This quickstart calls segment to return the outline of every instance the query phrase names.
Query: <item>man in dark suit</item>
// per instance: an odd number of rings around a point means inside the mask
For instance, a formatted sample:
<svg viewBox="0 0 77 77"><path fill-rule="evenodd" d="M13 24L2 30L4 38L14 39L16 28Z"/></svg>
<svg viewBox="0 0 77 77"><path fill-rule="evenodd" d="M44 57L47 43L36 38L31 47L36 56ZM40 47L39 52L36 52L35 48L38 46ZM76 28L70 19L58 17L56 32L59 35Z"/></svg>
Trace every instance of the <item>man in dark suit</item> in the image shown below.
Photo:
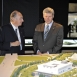
<svg viewBox="0 0 77 77"><path fill-rule="evenodd" d="M60 53L60 50L62 46L63 42L63 26L62 25L57 23L53 21L54 15L54 10L52 8L48 7L44 9L43 12L43 16L45 23L42 23L36 26L34 35L33 40L33 46L35 53L39 55L42 54L49 54L56 53Z"/></svg>
<svg viewBox="0 0 77 77"><path fill-rule="evenodd" d="M18 11L16 10L12 12L10 16L10 23L1 27L0 40L0 47L1 45L0 49L3 51L6 51L6 53L12 53L10 54L14 53L18 53L20 55L24 54L24 43L25 45L24 38L24 34L21 26L23 21L24 21L23 18L22 14Z"/></svg>

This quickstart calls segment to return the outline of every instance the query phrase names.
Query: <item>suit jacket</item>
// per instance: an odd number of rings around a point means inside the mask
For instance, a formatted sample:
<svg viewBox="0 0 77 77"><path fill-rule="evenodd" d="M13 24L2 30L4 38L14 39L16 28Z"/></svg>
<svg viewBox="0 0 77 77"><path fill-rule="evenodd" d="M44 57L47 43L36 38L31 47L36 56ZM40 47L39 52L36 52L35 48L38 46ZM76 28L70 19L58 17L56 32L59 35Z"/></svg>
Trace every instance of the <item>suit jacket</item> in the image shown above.
<svg viewBox="0 0 77 77"><path fill-rule="evenodd" d="M18 40L18 38L11 24L6 24L8 25L2 26L0 36L0 43L1 47L0 47L2 51L7 51L8 54L9 52L12 53L19 53L20 51L20 46L10 46L10 42L14 42ZM21 39L22 48L22 52L24 52L24 44L25 46L24 38L23 31L21 27L19 27L19 31Z"/></svg>
<svg viewBox="0 0 77 77"><path fill-rule="evenodd" d="M63 26L62 25L55 22L53 22L52 27L51 25L50 31L49 31L45 41L44 40L44 29L45 23L42 23L36 26L34 35L33 40L33 47L36 54L37 50L40 50L40 52L45 53L48 51L50 54L53 53L59 53L63 43Z"/></svg>

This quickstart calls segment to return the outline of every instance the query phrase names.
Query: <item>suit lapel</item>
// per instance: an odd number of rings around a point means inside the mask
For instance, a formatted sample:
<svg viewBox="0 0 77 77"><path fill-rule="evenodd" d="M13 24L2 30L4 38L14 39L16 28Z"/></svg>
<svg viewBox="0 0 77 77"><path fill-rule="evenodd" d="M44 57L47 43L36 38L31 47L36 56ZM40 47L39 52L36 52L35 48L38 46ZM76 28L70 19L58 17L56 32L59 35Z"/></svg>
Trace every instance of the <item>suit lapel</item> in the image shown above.
<svg viewBox="0 0 77 77"><path fill-rule="evenodd" d="M44 42L44 30L45 24L44 22L41 28L42 34L42 39Z"/></svg>
<svg viewBox="0 0 77 77"><path fill-rule="evenodd" d="M19 39L18 38L11 24L9 26L10 29L9 29L12 34L13 35L15 39Z"/></svg>

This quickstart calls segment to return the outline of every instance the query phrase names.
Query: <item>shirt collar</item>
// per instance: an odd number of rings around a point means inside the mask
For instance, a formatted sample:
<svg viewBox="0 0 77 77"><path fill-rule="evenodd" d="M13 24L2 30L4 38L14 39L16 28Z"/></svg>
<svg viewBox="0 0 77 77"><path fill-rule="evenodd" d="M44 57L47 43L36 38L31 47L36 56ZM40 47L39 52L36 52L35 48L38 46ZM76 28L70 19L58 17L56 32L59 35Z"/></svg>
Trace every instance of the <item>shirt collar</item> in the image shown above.
<svg viewBox="0 0 77 77"><path fill-rule="evenodd" d="M17 27L16 26L12 24L12 21L11 24L14 30L17 29L19 28Z"/></svg>
<svg viewBox="0 0 77 77"><path fill-rule="evenodd" d="M50 29L53 23L53 20L52 22L48 24L46 23L45 22L45 26L48 25L49 25L49 29Z"/></svg>

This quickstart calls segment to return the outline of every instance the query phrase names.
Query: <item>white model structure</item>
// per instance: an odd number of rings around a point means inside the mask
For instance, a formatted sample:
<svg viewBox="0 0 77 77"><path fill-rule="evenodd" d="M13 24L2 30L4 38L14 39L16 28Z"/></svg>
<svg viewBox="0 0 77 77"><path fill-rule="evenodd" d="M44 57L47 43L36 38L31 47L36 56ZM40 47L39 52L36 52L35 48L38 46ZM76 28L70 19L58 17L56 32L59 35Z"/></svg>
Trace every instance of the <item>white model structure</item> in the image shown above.
<svg viewBox="0 0 77 77"><path fill-rule="evenodd" d="M72 63L70 62L64 61L66 60L62 61L52 60L54 61L51 61L47 63L45 63L38 65L38 70L35 71L45 73L58 75L68 71L72 69Z"/></svg>

